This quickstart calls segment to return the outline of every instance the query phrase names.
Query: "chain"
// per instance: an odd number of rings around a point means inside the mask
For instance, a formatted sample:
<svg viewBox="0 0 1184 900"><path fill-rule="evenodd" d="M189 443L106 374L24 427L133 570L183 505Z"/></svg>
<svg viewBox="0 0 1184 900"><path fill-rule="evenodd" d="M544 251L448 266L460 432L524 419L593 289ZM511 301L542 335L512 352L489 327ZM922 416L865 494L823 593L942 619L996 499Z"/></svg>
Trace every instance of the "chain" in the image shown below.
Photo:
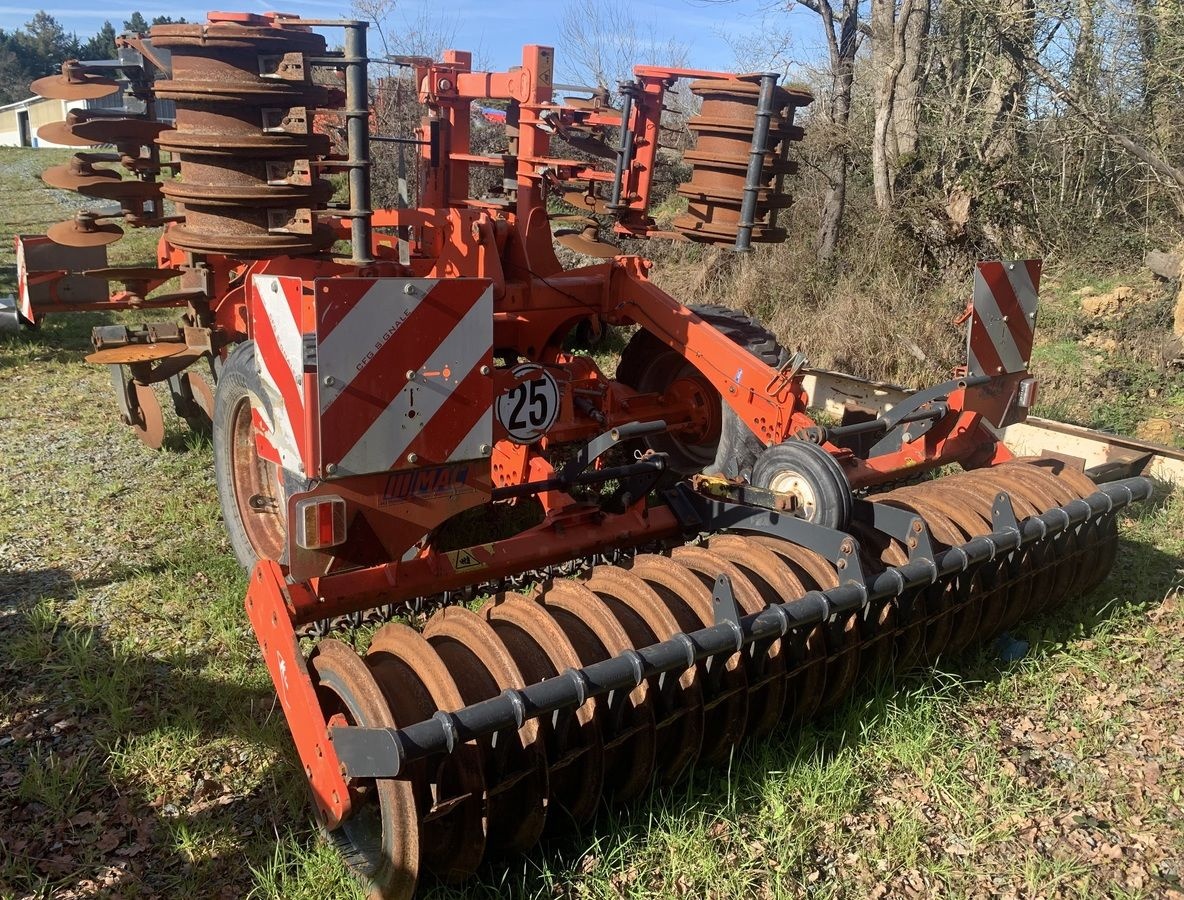
<svg viewBox="0 0 1184 900"><path fill-rule="evenodd" d="M353 632L366 627L381 625L397 619L421 621L440 609L451 605L471 603L482 595L491 595L504 591L522 591L532 586L556 579L582 575L598 565L620 565L640 553L659 552L667 546L664 542L652 542L642 545L596 552L501 578L410 599L369 609L311 622L297 629L297 637L319 639L338 632Z"/></svg>

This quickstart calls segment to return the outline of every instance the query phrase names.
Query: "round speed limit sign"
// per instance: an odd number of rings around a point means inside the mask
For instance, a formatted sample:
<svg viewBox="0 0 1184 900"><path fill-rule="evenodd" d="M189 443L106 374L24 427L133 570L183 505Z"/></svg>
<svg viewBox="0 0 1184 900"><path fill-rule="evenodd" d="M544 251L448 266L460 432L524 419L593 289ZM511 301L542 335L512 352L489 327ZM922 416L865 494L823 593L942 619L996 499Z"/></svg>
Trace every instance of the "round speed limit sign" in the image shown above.
<svg viewBox="0 0 1184 900"><path fill-rule="evenodd" d="M533 364L523 364L512 370L512 374L521 380L511 389L499 397L497 403L497 415L510 440L520 444L531 444L551 428L559 413L559 388L555 378L546 370Z"/></svg>

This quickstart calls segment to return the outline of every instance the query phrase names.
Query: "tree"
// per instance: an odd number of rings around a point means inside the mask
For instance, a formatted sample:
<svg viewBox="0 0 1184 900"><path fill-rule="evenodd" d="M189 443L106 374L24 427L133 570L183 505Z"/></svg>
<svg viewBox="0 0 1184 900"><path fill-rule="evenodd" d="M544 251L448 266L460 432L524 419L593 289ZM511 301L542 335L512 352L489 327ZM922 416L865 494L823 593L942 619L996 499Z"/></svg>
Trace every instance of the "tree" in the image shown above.
<svg viewBox="0 0 1184 900"><path fill-rule="evenodd" d="M78 56L81 49L76 38L67 34L61 24L50 14L43 10L36 12L23 31L18 31L14 36L16 52L22 57L26 70L34 77L50 74L59 70L64 61Z"/></svg>
<svg viewBox="0 0 1184 900"><path fill-rule="evenodd" d="M618 83L630 79L634 65L649 64L676 67L686 66L687 47L677 41L660 39L652 22L644 23L634 15L634 8L621 0L605 0L592 4L568 4L564 9L560 23L560 38L566 75L578 83L615 91Z"/></svg>
<svg viewBox="0 0 1184 900"><path fill-rule="evenodd" d="M142 34L147 33L151 27L140 11L135 11L129 19L124 21L124 31Z"/></svg>
<svg viewBox="0 0 1184 900"><path fill-rule="evenodd" d="M116 31L110 21L105 21L97 34L91 38L82 46L81 54L84 59L93 60L113 59L117 57L116 38Z"/></svg>
<svg viewBox="0 0 1184 900"><path fill-rule="evenodd" d="M892 204L894 181L893 167L900 156L915 152L918 134L920 78L929 26L929 0L871 0L872 65L876 78L874 97L875 122L872 141L872 165L876 205L886 211Z"/></svg>
<svg viewBox="0 0 1184 900"><path fill-rule="evenodd" d="M802 6L814 12L819 16L827 42L830 88L823 98L822 111L830 138L826 161L824 167L828 183L816 245L817 258L821 261L829 260L837 249L846 203L849 156L849 131L855 73L855 61L859 46L861 25L859 0L841 0L837 8L832 0L800 0Z"/></svg>

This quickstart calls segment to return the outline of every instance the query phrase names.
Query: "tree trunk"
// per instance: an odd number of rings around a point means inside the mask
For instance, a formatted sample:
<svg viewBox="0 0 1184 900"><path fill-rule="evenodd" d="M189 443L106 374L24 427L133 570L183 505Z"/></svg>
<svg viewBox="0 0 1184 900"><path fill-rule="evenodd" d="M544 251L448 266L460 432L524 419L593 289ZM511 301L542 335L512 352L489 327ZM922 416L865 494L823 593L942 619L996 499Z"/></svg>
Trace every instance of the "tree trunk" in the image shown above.
<svg viewBox="0 0 1184 900"><path fill-rule="evenodd" d="M823 167L828 181L817 239L816 254L820 263L829 260L837 250L845 208L849 155L848 144L855 57L858 49L859 27L859 0L843 0L842 9L836 13L829 0L801 0L802 5L819 15L827 42L833 87L827 109L829 122L834 131L834 137Z"/></svg>
<svg viewBox="0 0 1184 900"><path fill-rule="evenodd" d="M923 71L926 57L930 20L930 0L911 0L913 7L905 32L903 65L897 80L892 113L896 159L914 155L918 149Z"/></svg>

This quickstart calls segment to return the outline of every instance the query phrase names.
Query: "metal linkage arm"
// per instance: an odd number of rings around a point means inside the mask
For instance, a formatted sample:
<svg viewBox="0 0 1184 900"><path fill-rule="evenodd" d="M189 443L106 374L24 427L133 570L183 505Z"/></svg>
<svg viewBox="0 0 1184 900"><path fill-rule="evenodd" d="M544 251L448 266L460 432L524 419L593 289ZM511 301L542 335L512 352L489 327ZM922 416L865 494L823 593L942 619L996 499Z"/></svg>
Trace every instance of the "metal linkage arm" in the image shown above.
<svg viewBox="0 0 1184 900"><path fill-rule="evenodd" d="M588 700L615 691L629 691L654 674L686 670L702 659L736 652L754 642L779 639L793 629L813 627L837 612L854 609L870 601L895 596L909 589L931 584L1019 548L1150 497L1154 488L1147 478L1135 478L1103 485L1086 499L1072 501L1014 525L1001 523L1001 529L940 553L933 560L917 559L897 568L890 568L862 584L850 583L825 591L814 591L735 621L726 616L715 625L637 650L631 650L581 669L569 669L556 677L450 712L437 712L431 719L400 729L336 727L330 729L336 752L349 777L395 777L408 762L451 751L463 743L502 730L520 728L525 721L562 709L578 707ZM728 586L717 586L726 594Z"/></svg>

